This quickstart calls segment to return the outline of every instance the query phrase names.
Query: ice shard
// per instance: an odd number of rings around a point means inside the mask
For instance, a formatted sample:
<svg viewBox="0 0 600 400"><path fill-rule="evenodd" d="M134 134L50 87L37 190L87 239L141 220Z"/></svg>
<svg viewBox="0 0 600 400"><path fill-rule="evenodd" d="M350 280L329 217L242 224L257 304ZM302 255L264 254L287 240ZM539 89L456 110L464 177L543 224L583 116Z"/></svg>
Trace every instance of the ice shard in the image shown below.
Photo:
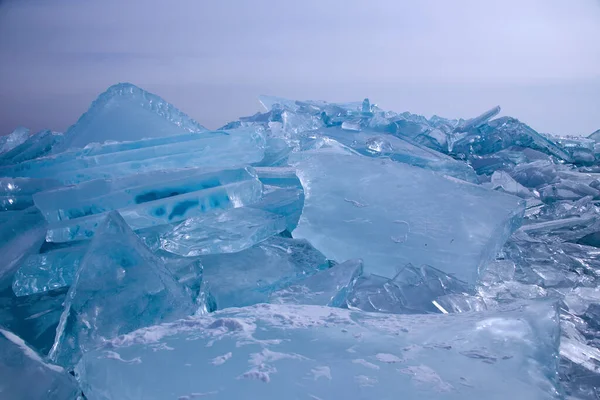
<svg viewBox="0 0 600 400"><path fill-rule="evenodd" d="M120 144L107 144L89 149L77 150L19 164L0 168L0 174L8 176L49 177L57 179L63 182L75 184L93 179L116 178L134 174L163 170L199 167L214 169L234 167L258 162L264 158L264 137L262 132L254 127L227 132L215 132L211 134L186 134L165 138L144 140L137 142Z"/></svg>
<svg viewBox="0 0 600 400"><path fill-rule="evenodd" d="M33 194L60 186L59 182L54 180L48 179L14 178L0 178L0 211L16 211L26 209L34 205Z"/></svg>
<svg viewBox="0 0 600 400"><path fill-rule="evenodd" d="M426 170L381 159L375 159L351 154L340 150L323 149L294 154L293 162L304 187L306 197L304 211L292 236L307 239L329 258L339 262L347 259L362 258L365 264L365 272L393 278L398 267L411 263L415 265L429 265L468 283L476 282L479 267L493 258L510 234L518 227L524 209L521 199L454 179L448 179Z"/></svg>
<svg viewBox="0 0 600 400"><path fill-rule="evenodd" d="M90 143L112 141L134 141L147 138L172 136L188 132L201 132L207 130L203 126L161 98L129 83L120 83L109 88L94 101L87 112L83 114L77 122L67 130L65 147L84 147Z"/></svg>
<svg viewBox="0 0 600 400"><path fill-rule="evenodd" d="M61 367L47 363L19 337L13 333L0 328L0 396L4 399L12 399L17 400L22 399L75 400L81 393L74 378Z"/></svg>
<svg viewBox="0 0 600 400"><path fill-rule="evenodd" d="M24 142L5 153L0 155L0 166L7 166L15 164L22 163L50 154L54 149L58 147L63 143L64 137L62 133L55 132L48 130L44 130L32 135ZM0 169L2 176L22 176L20 175L6 174L7 168Z"/></svg>
<svg viewBox="0 0 600 400"><path fill-rule="evenodd" d="M187 316L193 314L197 307L189 289L180 283L164 265L162 261L149 251L117 212L113 211L107 216L82 261L73 283L68 292L64 311L57 329L55 342L48 356L62 366L72 366L82 354L91 349L103 341L142 327Z"/></svg>
<svg viewBox="0 0 600 400"><path fill-rule="evenodd" d="M324 256L306 241L274 236L248 249L236 253L207 255L199 258L204 266L203 279L214 298L218 309L229 307L239 307L268 301L270 293L299 281L323 269L327 269L329 265Z"/></svg>
<svg viewBox="0 0 600 400"><path fill-rule="evenodd" d="M297 283L280 290L273 292L270 297L270 302L276 304L291 304L320 305L336 307L345 306L347 297L351 291L357 279L361 276L363 266L361 260L350 260L319 272Z"/></svg>
<svg viewBox="0 0 600 400"><path fill-rule="evenodd" d="M132 229L137 230L159 225L175 223L191 217L198 216L210 211L234 208L255 202L262 197L262 185L258 179L247 171L241 171L229 183L225 178L222 185L211 187L211 183L217 185L218 181L202 181L200 178L196 184L180 187L182 194L168 189L171 182L166 181L161 185L157 185L157 190L153 190L151 186L143 187L139 191L134 188L126 189L124 193L117 193L111 198L112 204L106 199L102 199L94 209L94 198L89 202L80 203L79 208L67 209L67 213L76 210L71 216L83 215L78 218L66 219L51 225L48 230L45 240L53 242L65 242L90 238L106 216L108 211L96 213L102 206L102 200L106 200L105 207L109 209L131 201L131 194L134 194L133 204L119 209L119 212ZM177 188L177 183L173 181L173 187ZM203 182L208 187L203 189ZM66 216L64 212L60 217ZM185 190L193 190L186 193Z"/></svg>
<svg viewBox="0 0 600 400"><path fill-rule="evenodd" d="M161 237L161 248L166 251L186 257L190 257L210 254L233 253L244 250L285 230L286 222L284 216L253 208L241 207L219 212L208 213L198 217L189 218Z"/></svg>
<svg viewBox="0 0 600 400"><path fill-rule="evenodd" d="M492 118L498 114L501 110L500 105L493 108L474 118L467 121L459 126L454 130L457 132L467 132L482 125Z"/></svg>
<svg viewBox="0 0 600 400"><path fill-rule="evenodd" d="M560 399L561 395L555 381L559 329L556 310L544 303L534 303L495 312L424 316L408 316L380 315L319 306L264 305L221 311L204 317L146 328L112 340L101 347L86 354L76 369L87 397L91 400L114 398L125 400L139 398L148 399L210 397L217 399L246 398L277 399L293 397L319 399L393 399L400 393L407 398L430 399Z"/></svg>
<svg viewBox="0 0 600 400"><path fill-rule="evenodd" d="M23 143L29 138L29 134L30 132L28 128L22 127L17 127L13 132L8 135L0 137L0 154L5 153L9 151Z"/></svg>

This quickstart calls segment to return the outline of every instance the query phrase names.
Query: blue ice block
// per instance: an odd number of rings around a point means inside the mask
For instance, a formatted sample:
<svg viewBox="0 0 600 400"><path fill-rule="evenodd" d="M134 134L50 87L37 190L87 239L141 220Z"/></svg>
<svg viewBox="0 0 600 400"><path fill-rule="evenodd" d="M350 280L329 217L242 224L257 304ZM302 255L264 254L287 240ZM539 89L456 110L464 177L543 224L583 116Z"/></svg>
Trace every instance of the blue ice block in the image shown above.
<svg viewBox="0 0 600 400"><path fill-rule="evenodd" d="M50 153L63 142L65 136L61 133L55 132L48 130L43 130L31 136L24 142L5 153L0 155L0 166L7 166L25 162L48 155ZM19 167L7 168L0 168L0 175L7 176L13 176L13 173L6 173L6 171L13 171ZM16 174L15 176L23 176Z"/></svg>
<svg viewBox="0 0 600 400"><path fill-rule="evenodd" d="M16 128L9 134L5 136L0 136L0 154L6 153L16 147L25 142L29 137L30 130L26 128L21 126Z"/></svg>
<svg viewBox="0 0 600 400"><path fill-rule="evenodd" d="M0 329L0 396L7 400L45 399L52 400L76 400L81 393L74 378L61 367L46 362L18 336L4 329Z"/></svg>
<svg viewBox="0 0 600 400"><path fill-rule="evenodd" d="M268 301L270 293L298 281L319 271L328 268L329 264L323 255L306 241L274 236L248 249L235 253L209 255L199 257L204 267L203 276L209 291L214 297L218 309L229 307L239 307Z"/></svg>
<svg viewBox="0 0 600 400"><path fill-rule="evenodd" d="M187 219L168 232L162 235L160 240L162 249L171 253L186 257L191 257L210 254L233 253L244 250L286 229L286 221L283 216L258 209L246 207L240 207L227 210L208 213Z"/></svg>
<svg viewBox="0 0 600 400"><path fill-rule="evenodd" d="M203 126L161 98L130 83L120 83L110 87L93 102L87 112L83 114L77 122L66 131L66 147L82 147L94 142L119 141L133 141L146 138L171 136L189 132L201 132L207 130Z"/></svg>
<svg viewBox="0 0 600 400"><path fill-rule="evenodd" d="M271 294L269 301L276 304L291 304L320 305L336 307L346 306L347 297L359 277L361 276L363 267L361 260L350 260L325 270L320 271L309 277L299 282L282 289L276 291Z"/></svg>
<svg viewBox="0 0 600 400"><path fill-rule="evenodd" d="M521 399L546 400L562 398L556 380L559 326L557 311L546 303L532 303L499 311L443 315L418 316L373 314L320 306L266 305L219 311L204 317L146 328L117 338L86 354L76 368L84 391L89 400L178 399L210 398L217 399L375 399L388 400L400 398L431 400Z"/></svg>
<svg viewBox="0 0 600 400"><path fill-rule="evenodd" d="M397 268L407 264L431 266L472 284L476 281L479 268L493 258L509 236L519 225L525 207L521 199L459 180L447 178L426 170L382 159L375 159L346 152L342 149L324 149L295 153L290 160L294 164L305 191L305 206L297 228L293 232L294 237L308 240L327 257L337 262L358 257L364 260L366 272L388 277L394 277Z"/></svg>
<svg viewBox="0 0 600 400"><path fill-rule="evenodd" d="M246 179L210 188L198 190L171 197L159 198L155 200L120 208L119 212L132 229L136 230L154 226L173 223L214 210L234 208L255 202L262 197L262 185L258 179L248 175ZM45 239L50 242L65 242L93 237L95 231L107 214L103 212L65 220L52 224L49 228Z"/></svg>
<svg viewBox="0 0 600 400"><path fill-rule="evenodd" d="M189 288L181 284L165 266L162 260L152 254L129 227L117 211L108 214L90 245L67 295L64 311L57 329L55 342L49 354L50 359L63 366L72 366L82 354L91 349L103 341L134 330L161 322L180 318L193 314L198 307Z"/></svg>
<svg viewBox="0 0 600 400"><path fill-rule="evenodd" d="M95 180L82 183L78 185L65 187L54 190L48 190L34 195L35 204L41 210L48 221L52 223L123 208L186 194L192 192L214 188L237 182L256 179L256 173L250 168L229 169L218 171L209 171L205 169L188 169L157 171L110 180Z"/></svg>

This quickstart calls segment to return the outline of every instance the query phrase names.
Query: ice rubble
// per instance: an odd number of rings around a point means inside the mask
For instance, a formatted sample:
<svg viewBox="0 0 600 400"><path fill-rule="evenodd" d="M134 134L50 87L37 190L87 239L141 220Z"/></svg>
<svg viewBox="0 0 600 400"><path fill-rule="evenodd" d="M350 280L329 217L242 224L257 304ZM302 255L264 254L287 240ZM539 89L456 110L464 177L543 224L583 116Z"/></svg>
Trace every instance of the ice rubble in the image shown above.
<svg viewBox="0 0 600 400"><path fill-rule="evenodd" d="M110 87L65 134L45 130L32 135L20 127L0 142L0 397L75 399L83 393L87 399L172 398L395 398L398 393L422 399L535 398L598 399L600 372L600 135L559 138L539 133L512 117L497 117L499 106L466 121L384 111L367 99L352 103L289 100L261 95L266 111L231 122L216 131L209 131L164 100L128 83Z"/></svg>

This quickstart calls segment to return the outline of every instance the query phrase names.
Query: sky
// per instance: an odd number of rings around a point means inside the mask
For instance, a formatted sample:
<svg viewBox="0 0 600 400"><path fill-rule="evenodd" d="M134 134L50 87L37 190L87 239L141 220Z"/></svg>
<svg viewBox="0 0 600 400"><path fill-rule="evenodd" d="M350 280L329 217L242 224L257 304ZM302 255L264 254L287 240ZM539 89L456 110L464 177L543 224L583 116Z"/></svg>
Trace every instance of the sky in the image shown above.
<svg viewBox="0 0 600 400"><path fill-rule="evenodd" d="M117 82L131 82L166 99L210 129L260 110L257 95L266 94L303 100L354 101L367 97L384 109L450 117L472 117L496 105L540 132L568 135L587 135L600 128L600 0L305 0L299 1L279 0L0 0L0 134L6 134L21 124L35 131L46 127L61 132L76 121L98 94Z"/></svg>

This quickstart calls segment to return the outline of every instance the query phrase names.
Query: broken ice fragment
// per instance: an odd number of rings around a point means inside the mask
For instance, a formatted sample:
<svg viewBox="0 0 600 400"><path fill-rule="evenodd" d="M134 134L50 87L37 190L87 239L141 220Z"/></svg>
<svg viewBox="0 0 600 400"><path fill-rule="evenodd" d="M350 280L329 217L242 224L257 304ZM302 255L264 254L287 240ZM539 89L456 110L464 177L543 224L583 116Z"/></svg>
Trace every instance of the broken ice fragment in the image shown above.
<svg viewBox="0 0 600 400"><path fill-rule="evenodd" d="M78 360L81 355L103 341L134 330L143 327L193 314L197 307L188 288L179 283L161 261L149 251L117 212L109 213L92 242L83 260L65 301L65 308L58 327L55 342L49 355L52 360L64 366L70 366Z"/></svg>
<svg viewBox="0 0 600 400"><path fill-rule="evenodd" d="M291 304L322 305L334 307L340 307L346 303L346 298L351 290L358 277L362 274L363 265L361 260L350 260L319 272L297 283L285 288L272 293L270 299L270 303L283 304Z"/></svg>
<svg viewBox="0 0 600 400"><path fill-rule="evenodd" d="M17 146L25 142L29 137L29 129L22 127L17 127L13 132L5 136L0 136L0 154L5 153L11 150Z"/></svg>
<svg viewBox="0 0 600 400"><path fill-rule="evenodd" d="M75 400L80 393L76 381L61 367L47 363L18 336L4 329L0 329L0 394L3 399L22 399Z"/></svg>
<svg viewBox="0 0 600 400"><path fill-rule="evenodd" d="M162 249L172 253L187 257L211 254L240 252L286 229L285 219L283 216L252 208L241 207L219 212L215 212L187 219L170 231L163 235L160 240Z"/></svg>
<svg viewBox="0 0 600 400"><path fill-rule="evenodd" d="M66 133L66 147L83 147L92 142L121 141L132 141L154 137L165 137L190 132L201 132L207 130L195 121L161 98L129 83L121 83L110 87L93 102L87 112L82 115L75 125L71 126Z"/></svg>
<svg viewBox="0 0 600 400"><path fill-rule="evenodd" d="M500 106L497 106L485 112L479 116L469 120L455 129L456 132L467 132L474 128L476 128L480 126L498 114L501 110Z"/></svg>
<svg viewBox="0 0 600 400"><path fill-rule="evenodd" d="M394 162L322 149L294 154L292 159L305 190L306 197L304 210L293 236L307 239L328 258L338 261L354 258L363 258L366 272L393 278L397 267L408 263L429 265L468 283L476 282L478 268L493 258L506 239L519 224L524 209L522 200L455 179L448 179L426 170ZM357 208L345 199L353 200L368 206Z"/></svg>
<svg viewBox="0 0 600 400"><path fill-rule="evenodd" d="M494 312L419 316L379 315L320 306L264 305L219 311L210 315L147 328L119 337L84 355L76 369L86 394L91 400L104 398L135 399L192 398L192 393L212 393L209 397L217 399L247 398L276 399L288 398L292 389L296 398L331 399L389 399L394 392L411 399L531 399L544 400L561 398L556 379L557 340L559 332L556 310L546 304L533 303Z"/></svg>
<svg viewBox="0 0 600 400"><path fill-rule="evenodd" d="M511 194L515 195L522 198L528 198L534 195L531 191L520 184L513 179L507 172L501 171L495 171L492 175L490 185L492 189L496 190L500 189L505 192Z"/></svg>
<svg viewBox="0 0 600 400"><path fill-rule="evenodd" d="M301 280L329 266L324 256L310 245L307 241L274 236L252 247L237 253L207 255L199 258L204 266L203 277L216 302L218 309L229 307L239 307L268 301L270 293Z"/></svg>
<svg viewBox="0 0 600 400"><path fill-rule="evenodd" d="M6 166L21 163L41 157L42 157L50 153L54 148L59 146L63 142L64 138L62 133L55 132L48 130L44 130L32 135L24 142L5 153L0 155L0 166L2 165ZM2 173L1 175L12 176L11 174Z"/></svg>
<svg viewBox="0 0 600 400"><path fill-rule="evenodd" d="M262 192L262 184L254 177L246 172L245 175L240 176L238 181L229 182L225 181L223 185L200 189L202 182L198 186L198 190L170 197L161 197L175 193L169 192L164 193L151 191L141 192L144 200L149 200L154 197L159 198L152 201L142 202L119 209L119 212L132 229L136 230L164 224L173 223L214 210L234 208L255 202L261 198ZM56 242L64 242L89 238L93 236L97 228L106 216L106 212L97 214L93 213L101 206L90 209L86 216L86 208L79 208L84 211L83 217L64 220L51 225L46 236L47 241ZM112 206L106 207L109 209L120 201L130 201L126 190L124 195L113 198L114 202ZM130 190L135 194L137 190ZM137 197L139 202L142 197Z"/></svg>

